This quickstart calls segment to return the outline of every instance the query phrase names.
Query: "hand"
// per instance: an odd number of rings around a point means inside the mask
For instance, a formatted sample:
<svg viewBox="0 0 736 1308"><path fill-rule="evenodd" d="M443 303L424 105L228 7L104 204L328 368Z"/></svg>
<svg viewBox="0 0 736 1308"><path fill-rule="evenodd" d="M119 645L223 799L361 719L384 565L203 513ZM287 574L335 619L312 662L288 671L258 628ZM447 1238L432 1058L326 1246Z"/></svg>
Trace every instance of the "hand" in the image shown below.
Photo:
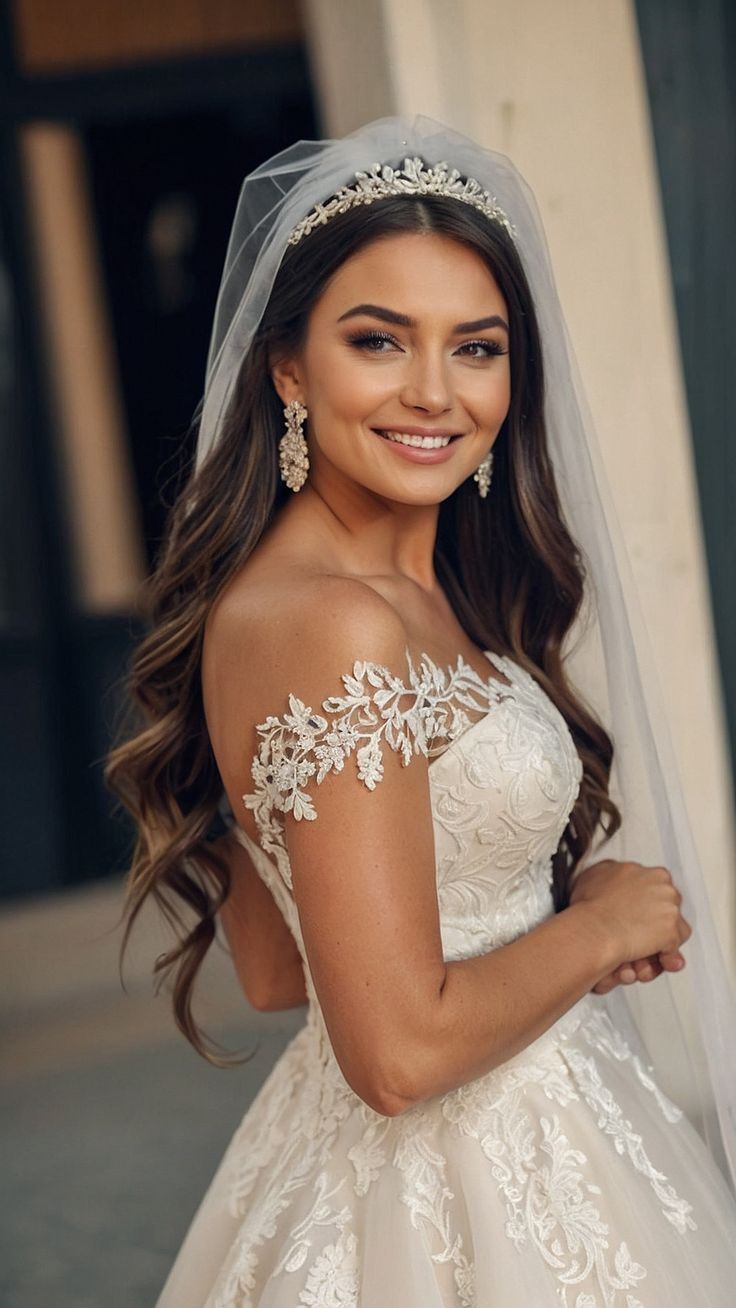
<svg viewBox="0 0 736 1308"><path fill-rule="evenodd" d="M664 971L680 971L687 963L680 950L669 953L663 953L623 964L598 982L592 989L593 993L604 995L620 984L631 984L636 981L647 982L655 979Z"/></svg>
<svg viewBox="0 0 736 1308"><path fill-rule="evenodd" d="M627 948L622 946L625 960L595 984L594 994L607 994L618 985L631 985L635 981L653 981L664 972L677 972L686 966L679 947L692 935L689 924L680 913L681 896L665 867L643 867L640 863L618 862L613 859L604 859L578 873L570 893L570 904L586 901L590 904L607 908L611 925L616 919L622 890L625 894L626 918L639 901L639 913L647 918L647 909L655 908L655 901L650 898L653 890L659 898L658 913L660 924L664 926L663 909L667 910L669 921L667 946L657 951L655 936L648 933L648 946L655 945L655 952L626 960ZM635 929L629 936L629 944L644 943L647 934ZM625 925L624 918L617 918L621 925ZM637 926L644 925L640 916ZM635 948L631 948L630 957L635 954ZM659 939L664 940L660 930Z"/></svg>

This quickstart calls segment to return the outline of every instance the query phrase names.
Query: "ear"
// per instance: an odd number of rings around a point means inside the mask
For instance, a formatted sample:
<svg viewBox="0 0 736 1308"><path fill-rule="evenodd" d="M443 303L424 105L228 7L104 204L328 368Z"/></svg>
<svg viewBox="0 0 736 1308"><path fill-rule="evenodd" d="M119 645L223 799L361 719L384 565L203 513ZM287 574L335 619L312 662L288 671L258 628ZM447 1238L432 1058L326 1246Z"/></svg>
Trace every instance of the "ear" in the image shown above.
<svg viewBox="0 0 736 1308"><path fill-rule="evenodd" d="M270 374L275 388L284 406L296 399L306 404L305 388L302 369L297 360L293 358L272 359L270 369Z"/></svg>

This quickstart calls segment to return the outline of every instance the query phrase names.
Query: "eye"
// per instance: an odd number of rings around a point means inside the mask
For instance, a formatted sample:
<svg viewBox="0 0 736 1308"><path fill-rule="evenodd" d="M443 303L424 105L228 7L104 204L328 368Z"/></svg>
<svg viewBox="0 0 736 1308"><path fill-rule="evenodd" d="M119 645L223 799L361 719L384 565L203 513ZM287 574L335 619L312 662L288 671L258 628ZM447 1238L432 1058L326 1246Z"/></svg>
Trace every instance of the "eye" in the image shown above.
<svg viewBox="0 0 736 1308"><path fill-rule="evenodd" d="M389 333L373 330L348 337L349 344L357 348L376 353L382 353L387 352L380 347L385 344L398 347L398 342Z"/></svg>
<svg viewBox="0 0 736 1308"><path fill-rule="evenodd" d="M458 353L465 351L482 351L482 353L473 353L468 357L481 359L505 355L509 352L499 342L491 340L478 340L467 342L460 347Z"/></svg>

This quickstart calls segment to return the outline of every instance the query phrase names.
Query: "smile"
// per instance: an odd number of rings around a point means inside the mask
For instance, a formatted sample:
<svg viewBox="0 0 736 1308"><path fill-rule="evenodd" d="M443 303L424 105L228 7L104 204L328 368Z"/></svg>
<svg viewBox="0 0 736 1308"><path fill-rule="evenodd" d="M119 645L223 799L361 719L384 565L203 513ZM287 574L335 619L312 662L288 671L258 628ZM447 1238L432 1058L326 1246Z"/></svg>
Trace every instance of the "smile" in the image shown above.
<svg viewBox="0 0 736 1308"><path fill-rule="evenodd" d="M457 436L451 435L423 436L399 432L376 429L377 433L385 439L393 442L416 448L427 449L441 448L449 444Z"/></svg>

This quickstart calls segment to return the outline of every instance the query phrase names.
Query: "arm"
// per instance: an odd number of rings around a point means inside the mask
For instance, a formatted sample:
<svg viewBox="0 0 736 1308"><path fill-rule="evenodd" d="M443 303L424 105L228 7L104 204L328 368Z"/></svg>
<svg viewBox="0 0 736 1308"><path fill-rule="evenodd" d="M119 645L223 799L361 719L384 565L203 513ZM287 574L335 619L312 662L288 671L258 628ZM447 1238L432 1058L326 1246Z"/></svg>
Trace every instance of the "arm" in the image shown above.
<svg viewBox="0 0 736 1308"><path fill-rule="evenodd" d="M387 761L385 779L392 786L392 797L380 800L387 849L347 879L331 876L340 837L333 836L338 810L331 807L319 838L317 821L309 833L290 828L296 893L310 963L337 1058L351 1086L377 1111L389 1116L485 1074L525 1048L624 959L638 955L606 907L590 900L572 905L508 945L485 955L446 963L442 960L432 862L423 850L422 787L399 773L397 760ZM650 891L662 892L666 921L655 928L664 949L690 934L675 927L677 896L664 869L640 869L620 863L619 911L629 901L632 921L636 920L636 876L650 873ZM352 801L342 805L343 820L355 833L357 846L375 830L376 818L358 816L363 805ZM412 813L411 839L391 857L391 833L406 828L405 812Z"/></svg>
<svg viewBox="0 0 736 1308"><path fill-rule="evenodd" d="M617 882L617 896L600 903L600 887L515 942L480 957L445 963L441 943L427 759L418 752L408 762L384 741L380 762L384 774L369 787L357 774L355 755L327 771L318 787L306 775L303 782L316 806L316 820L283 815L294 893L310 968L337 1060L356 1094L386 1116L483 1075L529 1044L608 973L650 941L650 935L630 931L628 919L641 917L641 901L625 909L633 890L639 892L654 879L607 871L601 883ZM238 644L238 656L259 672L247 697L247 722L261 722L284 704L290 692L297 693L312 715L322 713L325 699L342 691L341 676L360 656L405 677L407 633L394 609L361 583L323 579L282 594L278 621L251 623ZM672 938L674 909L668 899L667 926L659 924L657 940ZM278 648L265 642L270 627L278 629Z"/></svg>
<svg viewBox="0 0 736 1308"><path fill-rule="evenodd" d="M231 952L235 969L242 988L251 1005L262 1012L294 1008L307 1002L303 967L294 939L271 893L257 872L245 848L235 837L228 833L215 842L215 849L227 859L232 877L231 892L219 914Z"/></svg>

